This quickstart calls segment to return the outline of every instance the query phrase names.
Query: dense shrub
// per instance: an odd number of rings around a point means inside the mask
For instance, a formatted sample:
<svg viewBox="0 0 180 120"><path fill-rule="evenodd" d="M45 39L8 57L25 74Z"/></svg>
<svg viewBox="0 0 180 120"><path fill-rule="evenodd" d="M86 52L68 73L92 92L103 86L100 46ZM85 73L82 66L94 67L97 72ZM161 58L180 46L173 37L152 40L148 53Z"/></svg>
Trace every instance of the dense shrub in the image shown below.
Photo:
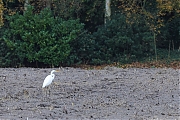
<svg viewBox="0 0 180 120"><path fill-rule="evenodd" d="M165 35L168 35L165 37L169 40L167 41L171 41L172 45L172 48L177 49L179 48L180 44L180 15L175 18L171 20L167 23L165 24L168 32L169 33ZM167 49L169 44L167 42L166 47ZM164 30L161 31L164 32Z"/></svg>
<svg viewBox="0 0 180 120"><path fill-rule="evenodd" d="M92 61L95 59L99 59L100 57L99 58L100 51L98 51L100 46L98 45L96 40L92 34L84 32L85 33L83 33L76 39L71 42L71 45L72 49L69 57L67 61L69 65L70 64L92 64Z"/></svg>
<svg viewBox="0 0 180 120"><path fill-rule="evenodd" d="M112 20L107 23L106 26L100 26L97 31L92 34L85 33L75 40L72 45L71 45L73 49L70 56L72 61L72 63L81 63L96 64L94 65L101 64L115 62L129 62L134 61L146 56L149 56L153 50L153 37L151 33L147 27L146 27L144 22L141 18L138 23L135 23L131 24L127 23L126 18L123 14L120 14L113 17Z"/></svg>
<svg viewBox="0 0 180 120"><path fill-rule="evenodd" d="M0 42L0 47L1 45L0 50L0 67L4 67L13 66L20 65L20 63L18 57L17 58L16 54L14 54L14 50L10 47L7 47L7 44L6 43L2 38L3 35L5 30L6 30L7 27L6 24L0 29L0 37L1 35Z"/></svg>
<svg viewBox="0 0 180 120"><path fill-rule="evenodd" d="M160 32L157 36L157 47L161 49L165 49L168 50L169 48L169 47L174 50L174 49L178 49L180 45L180 16L175 16L177 17L170 18L164 22L164 26L161 27Z"/></svg>
<svg viewBox="0 0 180 120"><path fill-rule="evenodd" d="M54 18L54 17L49 9L45 9L40 12L40 14L34 14L33 12L33 8L29 7L27 11L25 11L24 15L17 14L13 16L7 17L7 18L9 25L8 29L4 32L4 36L3 39L7 46L11 51L10 50L11 57L7 58L7 59L11 60L12 56L16 56L15 58L13 57L13 59L18 59L17 61L20 63L24 64L26 61L31 63L32 62L42 63L56 66L64 62L69 55L71 48L69 44L70 42L71 41L77 37L78 33L80 33L83 27L83 24L79 24L79 20L69 20L65 21L59 18Z"/></svg>

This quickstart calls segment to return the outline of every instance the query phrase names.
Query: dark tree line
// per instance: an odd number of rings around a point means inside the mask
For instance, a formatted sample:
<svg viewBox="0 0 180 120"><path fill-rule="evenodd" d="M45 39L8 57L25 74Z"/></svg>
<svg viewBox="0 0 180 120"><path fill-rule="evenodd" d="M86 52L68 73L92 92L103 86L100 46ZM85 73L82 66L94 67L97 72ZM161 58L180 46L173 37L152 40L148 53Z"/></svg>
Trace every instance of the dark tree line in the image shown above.
<svg viewBox="0 0 180 120"><path fill-rule="evenodd" d="M178 60L180 59L180 54L178 50L180 46L180 0L100 0L24 0L0 0L0 26L1 24L0 41L1 46L0 51L0 67L15 66L56 66L63 65L86 64L91 64L95 65L100 64L106 64L114 62L127 63L127 62L157 60L165 59Z"/></svg>

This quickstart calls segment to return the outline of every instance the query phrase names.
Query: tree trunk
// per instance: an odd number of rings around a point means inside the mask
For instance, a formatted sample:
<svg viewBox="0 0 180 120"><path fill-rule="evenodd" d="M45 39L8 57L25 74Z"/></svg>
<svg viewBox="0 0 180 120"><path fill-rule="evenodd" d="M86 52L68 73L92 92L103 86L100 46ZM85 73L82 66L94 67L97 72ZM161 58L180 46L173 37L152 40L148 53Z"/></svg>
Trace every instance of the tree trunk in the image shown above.
<svg viewBox="0 0 180 120"><path fill-rule="evenodd" d="M3 2L4 1L0 0L0 27L3 26L3 22L4 24L3 19L3 15L4 7Z"/></svg>
<svg viewBox="0 0 180 120"><path fill-rule="evenodd" d="M109 22L111 15L111 9L110 4L111 6L111 0L106 0L105 3L105 18L104 23L106 24L108 20Z"/></svg>
<svg viewBox="0 0 180 120"><path fill-rule="evenodd" d="M170 54L171 44L171 40L169 40L169 48L168 55L168 59L170 59Z"/></svg>
<svg viewBox="0 0 180 120"><path fill-rule="evenodd" d="M26 11L29 4L29 0L25 0L24 7L25 12Z"/></svg>
<svg viewBox="0 0 180 120"><path fill-rule="evenodd" d="M51 8L51 2L53 1L49 0L46 0L46 6L47 8Z"/></svg>
<svg viewBox="0 0 180 120"><path fill-rule="evenodd" d="M156 40L156 36L155 32L153 32L154 42L155 55L156 61L157 63L157 53Z"/></svg>

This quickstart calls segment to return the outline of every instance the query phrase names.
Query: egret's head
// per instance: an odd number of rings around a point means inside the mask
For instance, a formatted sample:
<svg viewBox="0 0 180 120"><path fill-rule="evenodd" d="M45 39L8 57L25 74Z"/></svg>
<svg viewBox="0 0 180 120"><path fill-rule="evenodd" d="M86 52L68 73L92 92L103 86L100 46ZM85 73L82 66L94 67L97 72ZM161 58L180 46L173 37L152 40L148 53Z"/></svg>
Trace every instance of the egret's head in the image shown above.
<svg viewBox="0 0 180 120"><path fill-rule="evenodd" d="M51 73L52 74L55 72L60 72L60 70L52 70Z"/></svg>

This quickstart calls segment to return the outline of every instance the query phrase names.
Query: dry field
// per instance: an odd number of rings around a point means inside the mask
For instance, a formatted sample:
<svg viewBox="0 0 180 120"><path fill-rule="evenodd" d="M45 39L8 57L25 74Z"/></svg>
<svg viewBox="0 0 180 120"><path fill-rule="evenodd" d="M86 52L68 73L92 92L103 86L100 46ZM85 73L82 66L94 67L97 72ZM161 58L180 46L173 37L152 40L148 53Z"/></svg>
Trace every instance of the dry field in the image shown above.
<svg viewBox="0 0 180 120"><path fill-rule="evenodd" d="M138 68L129 68L125 69L113 67L106 67L102 70L86 70L78 68L64 68L61 72L57 73L53 82L50 86L50 94L45 93L49 91L41 88L45 77L49 74L52 69L28 68L0 68L0 119L6 119L10 120L17 119L27 120L36 119L109 119L132 120L176 120L180 119L180 69L162 68L164 69L156 68L150 68L146 69Z"/></svg>

